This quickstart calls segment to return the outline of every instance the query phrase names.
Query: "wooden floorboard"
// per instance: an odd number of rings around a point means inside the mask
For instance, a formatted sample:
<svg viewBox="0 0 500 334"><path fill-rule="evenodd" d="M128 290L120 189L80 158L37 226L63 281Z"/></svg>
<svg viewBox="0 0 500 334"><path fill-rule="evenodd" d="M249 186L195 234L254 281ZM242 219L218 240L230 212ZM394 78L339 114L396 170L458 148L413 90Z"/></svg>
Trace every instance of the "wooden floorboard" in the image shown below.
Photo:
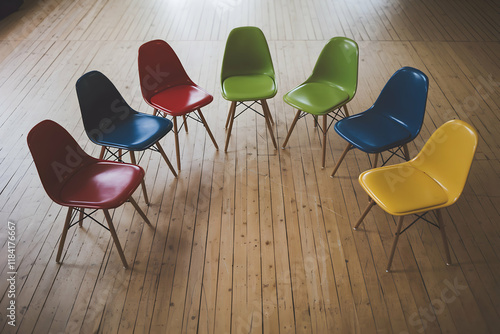
<svg viewBox="0 0 500 334"><path fill-rule="evenodd" d="M0 255L0 333L433 333L496 333L500 327L500 68L500 5L494 0L465 1L325 0L249 0L167 0L25 0L21 9L0 21ZM281 148L296 112L281 97L308 77L325 42L336 35L355 39L360 49L358 91L348 108L353 115L370 107L391 75L403 65L421 69L430 79L426 115L420 135L408 146L413 157L438 126L451 119L464 119L478 130L480 141L463 195L455 205L443 210L453 265L446 266L441 236L433 226L420 222L402 235L395 254L392 273L384 272L396 228L396 220L375 207L357 232L352 229L368 201L356 178L371 165L365 153L349 151L335 178L328 177L346 144L331 127L327 139L326 169L321 168L322 139L310 116L299 121L285 149ZM217 151L201 123L189 122L189 132L180 131L182 169L176 179L158 153L148 151L139 162L146 171L145 181L151 204L146 206L141 190L133 194L153 225L147 226L129 203L111 212L130 269L124 269L108 232L90 221L69 231L60 265L54 262L67 209L50 201L42 186L25 141L28 131L42 119L52 119L64 126L87 152L97 157L100 148L90 142L83 128L75 88L76 80L87 71L98 70L106 74L133 108L149 114L153 110L142 99L137 68L137 50L142 43L157 38L169 41L192 79L215 97L203 112L221 150ZM232 28L247 25L259 26L266 34L277 77L278 94L268 101L275 124L273 128L279 149L275 151L263 118L247 111L236 119L227 154L222 151L226 134L224 127L230 104L219 94L221 62L227 37ZM8 222L16 223L15 298L9 295ZM161 141L171 161L176 165L173 133ZM7 307L15 300L15 326L10 325ZM104 224L104 215L96 212L95 218Z"/></svg>

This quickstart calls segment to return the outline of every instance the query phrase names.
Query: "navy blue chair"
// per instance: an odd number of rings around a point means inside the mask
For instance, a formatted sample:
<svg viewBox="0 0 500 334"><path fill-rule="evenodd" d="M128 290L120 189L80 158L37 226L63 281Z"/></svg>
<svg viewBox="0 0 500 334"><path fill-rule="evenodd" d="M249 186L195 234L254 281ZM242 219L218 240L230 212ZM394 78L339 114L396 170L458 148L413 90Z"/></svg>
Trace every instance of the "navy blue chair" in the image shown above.
<svg viewBox="0 0 500 334"><path fill-rule="evenodd" d="M348 142L331 175L334 176L349 149L356 148L368 154L375 154L373 167L377 167L378 159L380 155L383 166L392 156L397 155L409 161L409 154L407 143L411 142L420 132L424 117L429 83L426 75L416 68L404 67L394 73L381 92L374 104L367 110L361 113L344 118L335 124L335 131ZM385 151L390 151L390 155L385 161L381 154ZM402 151L404 156L399 155Z"/></svg>
<svg viewBox="0 0 500 334"><path fill-rule="evenodd" d="M162 156L175 177L178 176L159 142L166 134L172 130L173 125L170 120L160 117L137 112L128 105L111 81L103 73L96 71L91 71L80 77L76 84L76 88L85 130L90 140L96 144L102 146L99 159L106 159L113 158L121 163L123 156L128 150L132 164L138 164L134 153L148 149L158 151ZM144 181L141 181L145 202L149 204L147 193L145 188Z"/></svg>

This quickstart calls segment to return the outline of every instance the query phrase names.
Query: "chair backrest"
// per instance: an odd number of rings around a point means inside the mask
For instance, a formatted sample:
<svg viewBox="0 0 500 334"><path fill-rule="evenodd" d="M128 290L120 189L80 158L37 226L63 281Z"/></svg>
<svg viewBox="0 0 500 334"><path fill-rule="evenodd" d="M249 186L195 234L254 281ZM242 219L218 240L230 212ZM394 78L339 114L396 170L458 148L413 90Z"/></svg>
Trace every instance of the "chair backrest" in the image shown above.
<svg viewBox="0 0 500 334"><path fill-rule="evenodd" d="M86 154L70 134L64 128L54 121L48 120L44 120L33 127L27 137L27 142L30 150L43 186L50 198L60 204L60 191L66 180L70 178L76 171L82 167L92 163L95 159Z"/></svg>
<svg viewBox="0 0 500 334"><path fill-rule="evenodd" d="M262 74L270 76L275 81L275 74L270 52L265 36L259 28L255 27L239 27L232 30L229 35L226 44L223 60L221 74L221 84L227 77L242 75Z"/></svg>
<svg viewBox="0 0 500 334"><path fill-rule="evenodd" d="M429 82L427 76L419 70L411 67L403 67L395 72L383 88L374 105L367 111L378 112L397 121L408 129L412 135L409 141L413 140L419 133L424 119Z"/></svg>
<svg viewBox="0 0 500 334"><path fill-rule="evenodd" d="M320 54L311 75L305 82L320 82L339 87L349 94L349 102L354 96L357 89L359 58L359 49L357 43L349 38L341 37L334 37L325 45Z"/></svg>
<svg viewBox="0 0 500 334"><path fill-rule="evenodd" d="M90 139L94 142L98 143L99 134L105 133L111 130L114 124L124 121L137 112L131 108L118 91L111 81L103 74L97 71L92 71L85 74L79 78L76 84L76 89L85 130Z"/></svg>
<svg viewBox="0 0 500 334"><path fill-rule="evenodd" d="M449 197L449 204L454 203L459 197L464 187L478 143L478 135L474 128L466 122L459 120L451 120L439 127L431 136L417 156L409 163L421 170L434 179L447 190Z"/></svg>
<svg viewBox="0 0 500 334"><path fill-rule="evenodd" d="M140 84L143 97L149 103L154 95L169 88L180 85L191 85L193 83L187 74L181 62L175 52L169 44L162 40L152 40L140 46L138 53L138 63Z"/></svg>

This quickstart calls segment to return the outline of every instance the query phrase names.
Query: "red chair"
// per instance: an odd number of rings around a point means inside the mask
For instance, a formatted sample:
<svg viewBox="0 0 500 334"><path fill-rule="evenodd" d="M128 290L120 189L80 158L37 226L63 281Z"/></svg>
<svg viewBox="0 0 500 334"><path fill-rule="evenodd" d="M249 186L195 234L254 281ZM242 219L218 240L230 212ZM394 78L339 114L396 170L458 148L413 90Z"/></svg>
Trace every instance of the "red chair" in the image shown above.
<svg viewBox="0 0 500 334"><path fill-rule="evenodd" d="M73 138L63 127L51 120L44 120L35 126L28 134L27 142L44 188L51 199L58 204L68 207L68 210L55 262L59 263L68 229L78 223L82 226L83 218L90 218L109 230L125 268L128 267L108 210L121 206L125 202L129 200L147 224L151 225L147 217L131 196L141 183L144 177L144 170L139 166L97 159L87 155ZM94 210L91 214L99 209L103 210L109 229L84 212L85 208ZM78 220L74 221L77 212L81 213Z"/></svg>
<svg viewBox="0 0 500 334"><path fill-rule="evenodd" d="M154 116L160 112L163 117L169 115L173 117L177 162L177 168L181 170L179 142L178 135L180 129L177 123L177 116L182 116L185 129L188 133L187 121L187 117L202 123L205 127L215 147L218 151L218 146L200 109L213 101L213 96L207 93L190 79L183 67L179 59L169 44L162 40L154 40L144 44L139 48L138 57L139 76L142 94L146 102L154 108ZM193 113L194 117L189 114Z"/></svg>

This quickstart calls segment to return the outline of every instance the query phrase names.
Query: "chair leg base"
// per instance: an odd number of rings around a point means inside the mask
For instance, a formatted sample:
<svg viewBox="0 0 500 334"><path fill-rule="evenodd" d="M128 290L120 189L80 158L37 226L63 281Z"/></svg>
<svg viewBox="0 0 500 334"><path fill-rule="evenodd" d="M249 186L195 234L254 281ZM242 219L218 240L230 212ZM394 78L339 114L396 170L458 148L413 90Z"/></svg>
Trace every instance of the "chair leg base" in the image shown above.
<svg viewBox="0 0 500 334"><path fill-rule="evenodd" d="M224 151L226 154L228 148L234 120L235 113L237 102L232 100L226 124L227 133L226 137L226 141Z"/></svg>
<svg viewBox="0 0 500 334"><path fill-rule="evenodd" d="M337 162L330 176L332 178L334 177L337 171L340 166L346 155L352 147L352 144L348 143L345 148L341 156Z"/></svg>

